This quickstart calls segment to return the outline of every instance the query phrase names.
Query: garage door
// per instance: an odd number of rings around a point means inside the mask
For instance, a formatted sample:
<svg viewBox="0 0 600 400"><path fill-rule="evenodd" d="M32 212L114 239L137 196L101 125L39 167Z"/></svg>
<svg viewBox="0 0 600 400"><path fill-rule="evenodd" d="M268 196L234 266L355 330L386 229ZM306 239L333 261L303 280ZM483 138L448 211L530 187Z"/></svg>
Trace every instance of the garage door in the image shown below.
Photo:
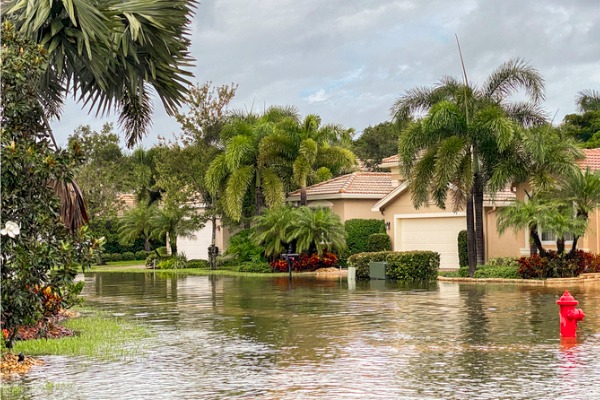
<svg viewBox="0 0 600 400"><path fill-rule="evenodd" d="M440 253L440 268L459 268L459 262L457 244L458 233L462 230L466 230L466 221L464 216L450 216L448 217L418 218L400 218L396 220L396 244L395 248L401 251L416 250L428 250Z"/></svg>
<svg viewBox="0 0 600 400"><path fill-rule="evenodd" d="M195 238L177 237L177 250L179 254L184 254L188 260L197 259L201 259L208 260L208 248L211 243L211 239L212 231L211 226L211 221L208 221L202 229L194 232Z"/></svg>

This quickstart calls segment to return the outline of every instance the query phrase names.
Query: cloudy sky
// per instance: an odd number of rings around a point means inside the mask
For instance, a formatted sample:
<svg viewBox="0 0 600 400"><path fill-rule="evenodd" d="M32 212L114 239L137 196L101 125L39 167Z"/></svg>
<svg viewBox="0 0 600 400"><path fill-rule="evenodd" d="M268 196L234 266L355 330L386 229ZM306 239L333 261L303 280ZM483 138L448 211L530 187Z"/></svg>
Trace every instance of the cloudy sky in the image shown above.
<svg viewBox="0 0 600 400"><path fill-rule="evenodd" d="M389 109L397 97L412 87L432 85L444 75L461 76L460 62L455 37L459 37L470 83L482 82L497 66L512 58L521 57L538 69L546 81L546 99L544 106L550 116L556 115L555 121L560 121L564 115L576 111L575 96L583 89L600 89L600 10L597 0L419 0L204 0L198 7L191 29L192 53L196 60L195 83L211 81L216 85L234 82L240 84L232 108L259 111L271 105L293 105L303 114L318 113L325 123L335 123L354 128L358 135L364 128L390 119ZM60 121L52 123L58 140L62 144L79 124L88 124L97 129L114 118L95 118L76 104L68 103ZM169 137L180 130L177 122L156 103L152 131L141 144L151 146L159 135Z"/></svg>

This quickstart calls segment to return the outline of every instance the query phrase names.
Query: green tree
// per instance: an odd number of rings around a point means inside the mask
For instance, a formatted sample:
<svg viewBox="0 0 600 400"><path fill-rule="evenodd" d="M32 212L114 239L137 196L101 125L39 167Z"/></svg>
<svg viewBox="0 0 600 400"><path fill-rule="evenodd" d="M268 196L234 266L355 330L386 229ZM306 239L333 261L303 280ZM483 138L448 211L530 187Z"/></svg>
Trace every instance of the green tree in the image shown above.
<svg viewBox="0 0 600 400"><path fill-rule="evenodd" d="M202 224L198 222L199 217L194 212L192 208L186 205L181 205L176 202L165 201L150 214L149 221L151 229L151 236L160 240L164 240L167 248L167 254L170 255L176 252L176 241L178 236L191 237L195 230L202 228Z"/></svg>
<svg viewBox="0 0 600 400"><path fill-rule="evenodd" d="M565 116L561 127L564 132L571 137L575 137L578 141L582 142L584 147L589 148L595 148L600 147L600 92L593 90L584 90L579 93L576 101L578 108L579 114L569 114Z"/></svg>
<svg viewBox="0 0 600 400"><path fill-rule="evenodd" d="M394 155L398 153L398 143L400 130L397 125L390 122L385 122L374 126L370 126L364 129L360 137L353 142L352 150L360 160L364 166L370 171L380 171L378 166L384 158Z"/></svg>
<svg viewBox="0 0 600 400"><path fill-rule="evenodd" d="M290 224L287 242L296 242L296 252L316 251L320 257L325 250L340 253L345 247L346 232L340 218L329 209L323 208L319 208L314 210L308 207L297 207L294 211Z"/></svg>
<svg viewBox="0 0 600 400"><path fill-rule="evenodd" d="M165 1L149 0L131 1L109 0L100 2L93 0L67 0L31 1L14 0L4 3L2 9L2 20L11 20L19 33L43 46L48 56L48 65L38 83L40 100L49 116L59 116L68 89L72 89L76 98L98 112L104 112L116 108L119 112L119 120L126 132L127 142L130 147L147 132L151 121L152 105L150 94L153 90L160 99L168 114L173 115L184 98L191 74L189 67L193 60L189 53L188 25L196 2L192 0L179 0Z"/></svg>
<svg viewBox="0 0 600 400"><path fill-rule="evenodd" d="M397 100L392 110L394 117L398 123L417 117L420 112L427 111L426 117L411 124L400 133L399 152L405 175L409 179L415 207L419 207L432 198L440 208L444 208L448 193L452 195L455 210L466 205L469 264L469 274L473 275L476 264L483 264L485 259L483 229L483 193L499 153L509 147L513 140L518 126L542 123L545 119L536 106L543 97L543 80L537 71L519 59L507 62L496 69L480 87L471 85L465 80L464 84L453 78L444 78L433 88L416 88L407 92ZM531 102L527 103L511 103L508 98L520 88L524 89Z"/></svg>
<svg viewBox="0 0 600 400"><path fill-rule="evenodd" d="M137 237L143 237L144 241L144 251L151 251L150 240L152 237L153 227L151 220L156 211L156 205L150 206L142 202L135 207L127 211L120 220L120 225L118 229L120 240L123 244L127 244L132 243Z"/></svg>
<svg viewBox="0 0 600 400"><path fill-rule="evenodd" d="M269 208L260 216L255 217L254 222L255 223L253 237L258 245L263 247L265 256L270 257L277 257L284 252L288 250L291 222L295 216L294 209L288 205L282 205Z"/></svg>
<svg viewBox="0 0 600 400"><path fill-rule="evenodd" d="M284 120L297 117L295 110L276 107L271 107L261 116L250 114L232 117L223 127L220 134L225 144L225 150L215 158L208 168L206 175L206 185L211 195L219 197L222 204L225 215L235 222L240 222L245 211L244 217L260 214L264 205L271 206L284 203L284 182L270 161L261 150L261 141L267 136L275 132L278 123Z"/></svg>
<svg viewBox="0 0 600 400"><path fill-rule="evenodd" d="M90 266L94 250L101 246L101 241L91 239L85 228L75 229L73 225L66 226L61 218L60 200L49 186L59 182L71 182L73 166L79 163L78 154L60 150L52 150L45 135L44 112L38 101L38 87L46 67L46 50L17 34L12 24L3 21L1 57L2 76L0 93L2 114L0 143L1 165L1 196L0 219L2 223L1 269L0 310L2 328L9 332L7 346L11 347L19 326L36 323L40 318L53 311L46 306L43 291L48 290L59 296L61 308L71 306L82 285L73 282L79 268Z"/></svg>

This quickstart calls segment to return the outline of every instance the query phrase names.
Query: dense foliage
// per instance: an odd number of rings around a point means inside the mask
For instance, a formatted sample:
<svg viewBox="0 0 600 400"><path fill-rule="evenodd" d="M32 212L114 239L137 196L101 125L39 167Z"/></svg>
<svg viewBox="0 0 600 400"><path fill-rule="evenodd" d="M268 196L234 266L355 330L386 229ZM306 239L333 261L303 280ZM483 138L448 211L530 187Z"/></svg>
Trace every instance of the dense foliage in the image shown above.
<svg viewBox="0 0 600 400"><path fill-rule="evenodd" d="M368 236L367 249L368 252L391 251L391 240L390 236L386 233L375 233Z"/></svg>
<svg viewBox="0 0 600 400"><path fill-rule="evenodd" d="M463 230L459 232L457 239L458 245L459 267L463 267L468 266L468 256L467 231Z"/></svg>
<svg viewBox="0 0 600 400"><path fill-rule="evenodd" d="M72 178L71 172L78 161L78 155L62 150L51 149L43 120L44 111L39 104L37 95L38 85L46 66L46 50L18 36L10 23L6 22L2 24L2 73L1 104L2 108L1 157L1 220L4 225L2 230L1 267L1 317L2 329L7 329L9 346L16 333L16 327L33 323L62 307L70 307L82 285L73 283L79 268L90 265L94 250L102 243L91 238L86 227L71 232L61 221L61 205L58 197L51 188L53 182L69 182Z"/></svg>
<svg viewBox="0 0 600 400"><path fill-rule="evenodd" d="M347 254L351 255L368 251L367 250L369 235L377 233L385 233L385 226L383 220L369 219L348 219L344 224L347 236L346 242L347 248Z"/></svg>
<svg viewBox="0 0 600 400"><path fill-rule="evenodd" d="M600 255L579 250L575 253L567 253L561 255L553 251L548 251L545 256L535 255L518 259L519 266L518 275L525 279L537 279L554 278L575 277L582 273L600 272Z"/></svg>
<svg viewBox="0 0 600 400"><path fill-rule="evenodd" d="M369 279L369 262L374 261L383 261L387 262L386 275L391 279L405 281L424 281L435 280L438 274L440 259L440 254L429 251L409 251L405 252L385 252L361 253L350 256L348 260L348 267L356 267L356 279Z"/></svg>

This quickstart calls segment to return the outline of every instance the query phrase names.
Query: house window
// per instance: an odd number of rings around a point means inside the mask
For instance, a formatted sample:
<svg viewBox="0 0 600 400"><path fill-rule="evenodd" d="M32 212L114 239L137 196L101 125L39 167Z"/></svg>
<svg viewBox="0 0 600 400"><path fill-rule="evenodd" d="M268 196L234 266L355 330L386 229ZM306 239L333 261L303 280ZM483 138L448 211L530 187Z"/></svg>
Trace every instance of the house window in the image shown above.
<svg viewBox="0 0 600 400"><path fill-rule="evenodd" d="M556 235L552 232L546 232L542 231L541 238L543 242L548 242L555 243L557 239ZM564 235L564 238L565 242L571 242L574 240L574 236L572 233L568 233Z"/></svg>

